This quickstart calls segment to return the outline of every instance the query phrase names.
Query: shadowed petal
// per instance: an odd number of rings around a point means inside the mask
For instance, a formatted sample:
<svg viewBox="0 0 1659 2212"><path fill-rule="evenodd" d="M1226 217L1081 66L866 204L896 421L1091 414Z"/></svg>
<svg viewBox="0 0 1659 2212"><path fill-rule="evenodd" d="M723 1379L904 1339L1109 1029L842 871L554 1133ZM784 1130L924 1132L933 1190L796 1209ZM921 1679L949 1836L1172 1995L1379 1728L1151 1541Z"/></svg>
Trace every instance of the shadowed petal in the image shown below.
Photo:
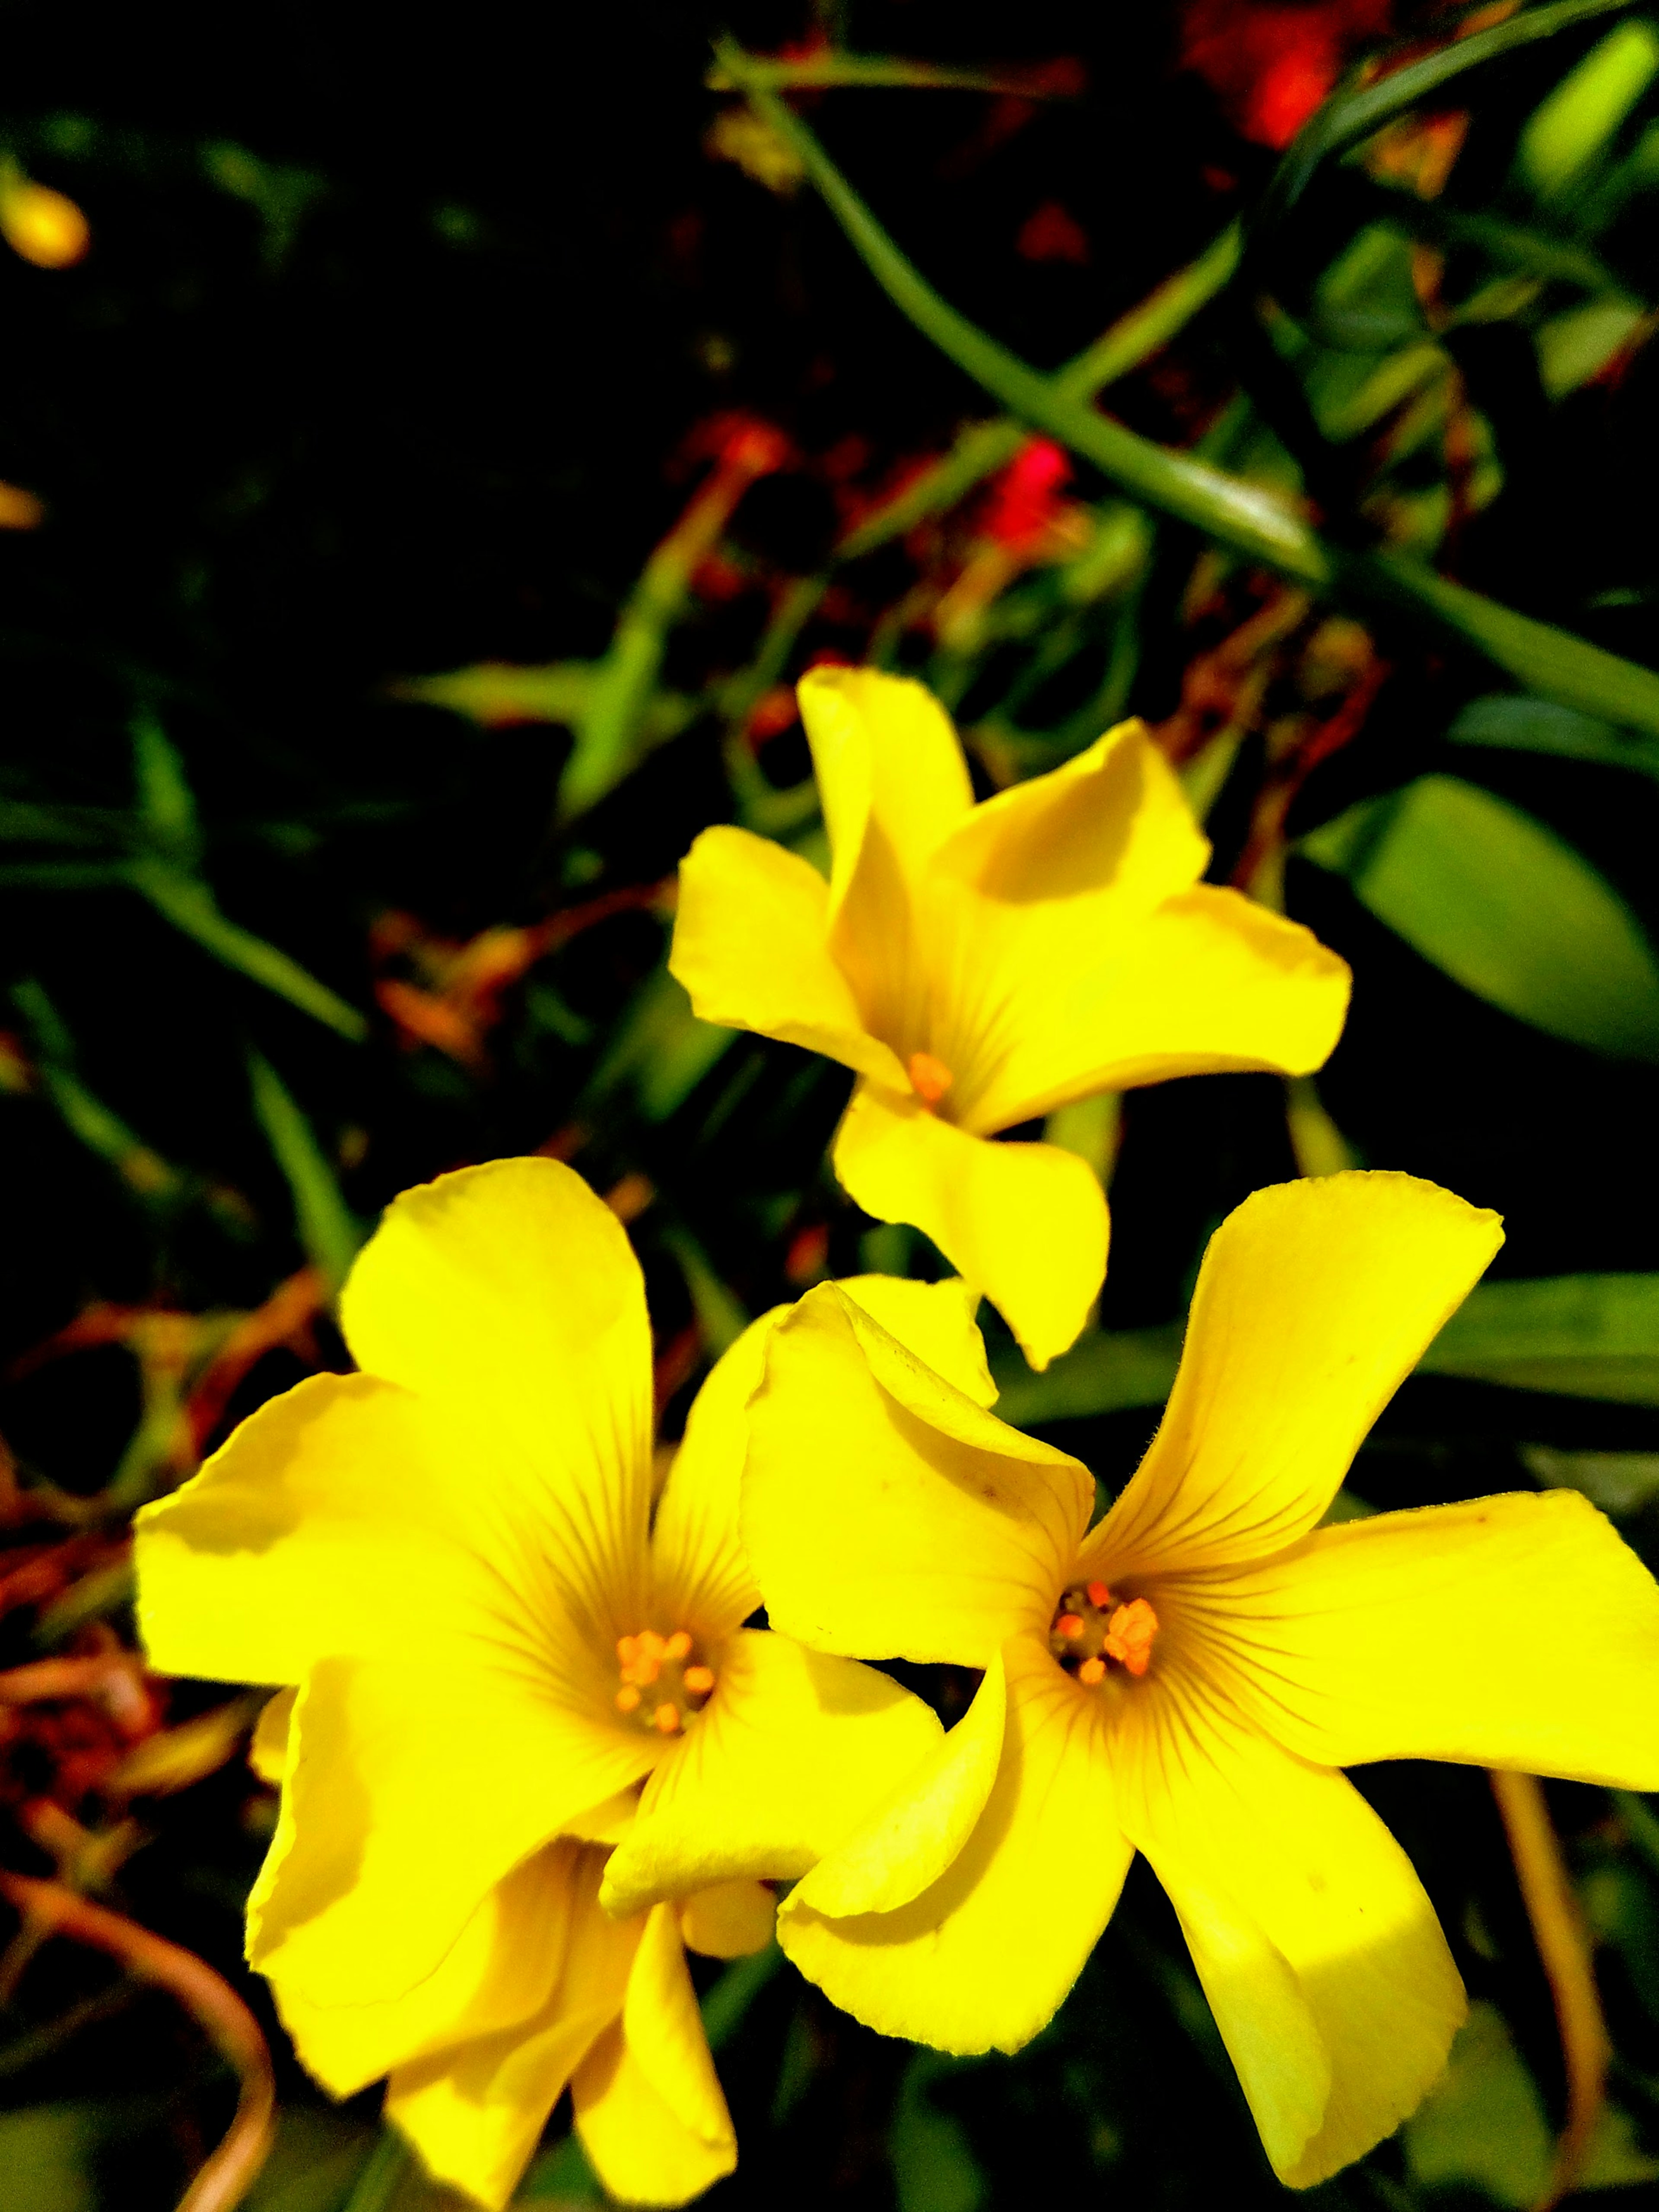
<svg viewBox="0 0 1659 2212"><path fill-rule="evenodd" d="M617 1923L599 1910L595 1900L601 1854L584 1851L574 1875L568 1947L558 1986L540 2012L516 2028L462 2043L396 2069L388 2087L386 2114L413 2142L430 2172L500 2212L513 2193L554 2106L576 2069L622 2012L632 1962L644 1931L643 1919Z"/></svg>
<svg viewBox="0 0 1659 2212"><path fill-rule="evenodd" d="M1124 1699L1110 1747L1123 1828L1151 1863L1176 1907L1200 1977L1274 2168L1291 2186L1309 2187L1365 2153L1412 2111L1440 2073L1466 2008L1463 1989L1432 1909L1406 1855L1344 1776L1298 1761L1187 1684L1176 1694L1167 1681Z"/></svg>
<svg viewBox="0 0 1659 2212"><path fill-rule="evenodd" d="M1138 1474L1083 1548L1084 1567L1108 1579L1237 1564L1263 1558L1304 1536L1324 1511L1374 1420L1503 1241L1498 1218L1430 1183L1395 1173L1346 1173L1259 1190L1237 1209L1211 1238L1193 1299L1180 1369L1164 1419Z"/></svg>
<svg viewBox="0 0 1659 2212"><path fill-rule="evenodd" d="M663 1760L641 1798L639 1817L611 1856L603 1894L608 1910L628 1913L659 1898L680 1896L738 1876L795 1879L839 1843L927 1759L939 1741L939 1724L926 1705L887 1677L854 1662L814 1652L775 1632L743 1631L727 1647L715 1692L681 1743Z"/></svg>
<svg viewBox="0 0 1659 2212"><path fill-rule="evenodd" d="M625 2203L676 2205L684 2203L733 2169L738 2156L735 2135L707 2043L672 1906L664 1904L651 1911L634 1959L621 2022L600 2039L571 2082L575 2124L583 2146L610 2195Z"/></svg>
<svg viewBox="0 0 1659 2212"><path fill-rule="evenodd" d="M916 1098L861 1085L855 1091L835 1139L833 1159L837 1176L856 1203L879 1219L908 1222L928 1235L962 1276L1001 1311L1032 1365L1040 1369L1074 1341L1101 1287L1106 1264L1108 1220L1104 1195L1087 1164L1055 1146L1039 1143L1000 1143L970 1133L927 1110Z"/></svg>
<svg viewBox="0 0 1659 2212"><path fill-rule="evenodd" d="M278 1831L247 1908L250 1962L317 2004L367 2003L404 1994L437 1968L496 1883L577 1815L637 1778L659 1753L660 1747L620 1729L611 1730L554 1703L544 1686L508 1672L431 1668L407 1661L325 1661L314 1669L299 1698Z"/></svg>
<svg viewBox="0 0 1659 2212"><path fill-rule="evenodd" d="M1103 1706L1060 1671L1036 1638L1014 1638L1006 1644L1007 1718L1001 1759L988 1801L965 1844L940 1879L897 1911L832 1918L813 1911L797 1890L780 1907L779 1939L787 1956L837 2004L877 2031L963 2054L1020 2049L1054 2014L1111 1916L1133 1854L1118 1826Z"/></svg>
<svg viewBox="0 0 1659 2212"><path fill-rule="evenodd" d="M985 1666L1011 1632L1046 1629L1093 1504L1093 1480L1075 1460L1010 1428L927 1368L833 1284L810 1292L769 1338L766 1382L750 1406L750 1452L744 1479L743 1535L775 1625L817 1649L873 1658L902 1657Z"/></svg>
<svg viewBox="0 0 1659 2212"><path fill-rule="evenodd" d="M902 1085L907 1078L890 1048L866 1031L852 988L829 951L829 886L807 860L740 828L722 825L702 832L682 862L670 970L686 989L698 1018L718 1024L750 1030L817 1052L890 1083Z"/></svg>

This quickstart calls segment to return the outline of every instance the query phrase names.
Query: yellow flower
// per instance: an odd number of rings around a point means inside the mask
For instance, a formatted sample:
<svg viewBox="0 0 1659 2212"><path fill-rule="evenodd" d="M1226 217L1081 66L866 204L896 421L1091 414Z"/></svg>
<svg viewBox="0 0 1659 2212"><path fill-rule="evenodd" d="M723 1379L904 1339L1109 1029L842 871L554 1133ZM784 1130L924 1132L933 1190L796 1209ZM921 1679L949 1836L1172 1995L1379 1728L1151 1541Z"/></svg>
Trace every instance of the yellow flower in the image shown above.
<svg viewBox="0 0 1659 2212"><path fill-rule="evenodd" d="M1406 1176L1352 1174L1259 1191L1221 1226L1203 1263L1173 1396L1140 1471L1092 1530L1093 1482L1076 1460L1015 1431L922 1365L831 1285L811 1292L770 1337L765 1383L752 1402L742 1531L775 1624L825 1652L982 1668L976 1701L915 1781L796 1886L779 1913L784 1949L837 2003L882 2032L963 2052L1018 2048L1054 2013L1105 1925L1137 1849L1168 1891L1274 2167L1292 2185L1312 2185L1363 2153L1408 2113L1441 2069L1465 1996L1432 1910L1404 1853L1338 1768L1402 1757L1474 1762L1648 1790L1659 1786L1659 1587L1598 1513L1576 1493L1510 1495L1318 1527L1367 1428L1501 1241L1497 1218Z"/></svg>
<svg viewBox="0 0 1659 2212"><path fill-rule="evenodd" d="M309 2069L337 2096L391 2073L386 2109L435 2174L495 2208L504 2203L567 2083L585 2148L613 2195L638 2203L680 2203L733 2166L736 2142L703 2033L682 1944L723 1957L760 1948L771 1935L772 1895L752 1880L696 1880L620 1921L597 1903L609 1847L629 1831L641 1780L690 1765L711 1796L711 1833L743 1832L775 1795L789 1823L768 1822L769 1875L802 1874L942 1741L928 1709L881 1674L740 1625L758 1602L735 1531L744 1401L758 1379L768 1322L756 1323L713 1371L653 1511L652 1355L641 1276L620 1224L569 1169L535 1158L469 1169L400 1197L356 1263L342 1299L343 1328L362 1373L313 1377L255 1413L183 1491L139 1517L140 1625L157 1666L219 1680L296 1686L268 1709L263 1749L282 1758L280 1824L249 1905L249 1948ZM978 1343L960 1285L860 1290L972 1384Z"/></svg>
<svg viewBox="0 0 1659 2212"><path fill-rule="evenodd" d="M1088 1095L1200 1073L1262 1068L1303 1074L1322 1065L1338 1039L1347 1005L1348 969L1306 931L1228 890L1199 883L1210 850L1171 772L1138 722L1121 725L1068 764L975 805L961 745L944 709L920 684L868 671L818 669L799 686L833 859L830 881L786 848L731 826L705 830L683 862L672 966L702 1018L787 1040L846 1063L860 1079L834 1144L836 1172L857 1204L878 1218L914 1224L1002 1311L1033 1364L1041 1367L1076 1338L1104 1275L1109 1223L1103 1193L1085 1162L1053 1145L987 1139Z"/></svg>

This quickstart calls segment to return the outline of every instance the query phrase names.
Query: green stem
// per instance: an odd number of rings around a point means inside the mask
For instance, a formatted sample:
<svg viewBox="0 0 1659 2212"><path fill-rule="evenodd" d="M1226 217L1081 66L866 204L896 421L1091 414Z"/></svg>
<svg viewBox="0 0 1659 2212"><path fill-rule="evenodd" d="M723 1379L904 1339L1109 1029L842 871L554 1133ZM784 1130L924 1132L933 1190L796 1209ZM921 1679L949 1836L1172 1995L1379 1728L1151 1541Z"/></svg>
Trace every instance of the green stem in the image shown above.
<svg viewBox="0 0 1659 2212"><path fill-rule="evenodd" d="M939 296L890 238L806 126L766 87L745 78L746 58L730 40L717 45L722 64L745 88L756 109L793 148L854 247L896 305L943 353L1028 423L1059 439L1137 499L1243 555L1325 592L1340 585L1361 601L1401 605L1478 650L1524 686L1629 726L1659 735L1659 674L1442 578L1427 564L1400 553L1340 556L1268 492L1184 453L1169 451L1107 417L999 343ZM1610 0L1563 0L1577 15L1543 10L1561 22L1605 9Z"/></svg>

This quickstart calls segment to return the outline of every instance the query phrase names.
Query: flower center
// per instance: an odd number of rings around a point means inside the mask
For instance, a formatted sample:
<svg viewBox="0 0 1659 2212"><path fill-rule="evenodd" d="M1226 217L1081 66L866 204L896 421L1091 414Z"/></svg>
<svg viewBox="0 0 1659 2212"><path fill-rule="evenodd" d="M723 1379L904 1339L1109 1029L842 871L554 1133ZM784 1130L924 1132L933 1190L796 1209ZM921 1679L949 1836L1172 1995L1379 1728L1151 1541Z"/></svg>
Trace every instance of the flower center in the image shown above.
<svg viewBox="0 0 1659 2212"><path fill-rule="evenodd" d="M914 1089L927 1107L931 1109L939 1103L951 1086L954 1079L952 1071L937 1056L924 1051L916 1051L910 1055L908 1064L908 1073Z"/></svg>
<svg viewBox="0 0 1659 2212"><path fill-rule="evenodd" d="M680 1733L705 1704L715 1684L715 1671L701 1659L692 1635L681 1628L665 1636L648 1629L619 1638L617 1651L621 1684L614 1700L617 1711L643 1729L670 1737Z"/></svg>
<svg viewBox="0 0 1659 2212"><path fill-rule="evenodd" d="M1066 1589L1049 1633L1049 1650L1062 1667L1085 1686L1101 1683L1113 1662L1135 1678L1144 1676L1149 1669L1159 1623L1152 1606L1142 1597L1119 1603L1105 1583L1097 1580Z"/></svg>

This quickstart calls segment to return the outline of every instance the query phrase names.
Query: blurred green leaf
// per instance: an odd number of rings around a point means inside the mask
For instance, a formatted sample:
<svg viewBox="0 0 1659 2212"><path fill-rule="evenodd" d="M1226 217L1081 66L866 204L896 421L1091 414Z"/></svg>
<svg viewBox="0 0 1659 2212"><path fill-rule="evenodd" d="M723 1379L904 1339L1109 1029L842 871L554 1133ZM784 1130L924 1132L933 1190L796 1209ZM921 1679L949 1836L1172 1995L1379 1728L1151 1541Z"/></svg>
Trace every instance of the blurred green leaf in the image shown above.
<svg viewBox="0 0 1659 2212"><path fill-rule="evenodd" d="M1522 2209L1537 2201L1549 2172L1554 2146L1541 2098L1496 2006L1477 2000L1454 2044L1446 2075L1404 2127L1403 2140L1407 2167L1413 2180L1424 2186L1474 2185L1503 2205Z"/></svg>
<svg viewBox="0 0 1659 2212"><path fill-rule="evenodd" d="M1659 1454L1562 1449L1545 1445L1523 1445L1520 1455L1529 1473L1544 1486L1577 1489L1607 1514L1620 1517L1637 1511L1659 1492Z"/></svg>
<svg viewBox="0 0 1659 2212"><path fill-rule="evenodd" d="M939 2108L930 2094L937 2083L976 2062L922 2049L911 2058L902 2078L889 2131L888 2146L898 2212L976 2212L987 2199L990 2187L959 2122Z"/></svg>
<svg viewBox="0 0 1659 2212"><path fill-rule="evenodd" d="M1017 1426L1028 1427L1057 1420L1086 1418L1139 1407L1161 1405L1174 1380L1183 1333L1180 1325L1130 1332L1099 1332L1085 1336L1068 1352L1054 1360L1042 1375L1033 1374L1016 1352L999 1360L993 1370L1000 1391L995 1409L1000 1417Z"/></svg>
<svg viewBox="0 0 1659 2212"><path fill-rule="evenodd" d="M1626 768L1659 780L1659 741L1621 730L1613 725L1547 699L1504 693L1474 700L1463 708L1446 731L1451 743L1550 754Z"/></svg>
<svg viewBox="0 0 1659 2212"><path fill-rule="evenodd" d="M352 1042L362 1042L368 1033L366 1018L281 950L225 918L207 884L161 860L141 856L127 864L125 878L173 925L227 966L250 978Z"/></svg>
<svg viewBox="0 0 1659 2212"><path fill-rule="evenodd" d="M1557 0L1557 4L1529 8L1354 88L1340 91L1317 109L1287 150L1265 197L1255 226L1260 233L1278 222L1299 199L1321 163L1331 155L1371 135L1385 123L1474 68L1578 24L1629 5L1631 0Z"/></svg>
<svg viewBox="0 0 1659 2212"><path fill-rule="evenodd" d="M145 707L136 714L131 727L136 800L139 819L149 838L182 866L193 868L199 855L201 842L195 802L180 756L150 710Z"/></svg>
<svg viewBox="0 0 1659 2212"><path fill-rule="evenodd" d="M1487 791L1453 777L1432 774L1384 797L1362 802L1302 840L1298 850L1319 865L1343 876L1364 905L1422 955L1478 996L1552 1035L1612 1055L1659 1062L1659 963L1629 908L1594 867L1532 817Z"/></svg>
<svg viewBox="0 0 1659 2212"><path fill-rule="evenodd" d="M1636 1404L1659 1404L1659 1275L1614 1273L1479 1284L1419 1363L1420 1371L1453 1375L1512 1388Z"/></svg>
<svg viewBox="0 0 1659 2212"><path fill-rule="evenodd" d="M100 2212L92 2172L92 2157L101 2132L97 2106L88 2102L49 2105L0 2113L0 2179L3 2179L5 2212Z"/></svg>
<svg viewBox="0 0 1659 2212"><path fill-rule="evenodd" d="M1649 311L1632 301L1616 297L1595 299L1542 322L1534 333L1540 380L1548 397L1557 399L1591 380L1648 328Z"/></svg>
<svg viewBox="0 0 1659 2212"><path fill-rule="evenodd" d="M738 2033L759 1993L771 1982L783 1965L784 1954L775 1940L760 1950L732 1961L700 2001L705 2032L711 2051L718 2053Z"/></svg>
<svg viewBox="0 0 1659 2212"><path fill-rule="evenodd" d="M1518 167L1528 183L1544 198L1560 198L1595 160L1659 71L1659 31L1639 17L1614 28L1588 53L1534 111L1522 132L1517 150Z"/></svg>
<svg viewBox="0 0 1659 2212"><path fill-rule="evenodd" d="M374 2125L335 2112L295 2106L279 2113L274 2145L243 2205L243 2212L341 2212L372 2154L380 2133Z"/></svg>
<svg viewBox="0 0 1659 2212"><path fill-rule="evenodd" d="M365 1237L364 1228L344 1202L332 1165L318 1142L311 1124L269 1061L256 1051L249 1051L247 1061L254 1112L291 1191L301 1245L337 1293Z"/></svg>
<svg viewBox="0 0 1659 2212"><path fill-rule="evenodd" d="M664 1228L660 1240L679 1264L706 1349L712 1358L717 1358L742 1334L751 1317L717 1273L698 1241L684 1227Z"/></svg>
<svg viewBox="0 0 1659 2212"><path fill-rule="evenodd" d="M693 1013L685 991L664 967L642 984L614 1030L607 1049L592 1073L583 1096L582 1109L595 1109L620 1087L632 1087L644 1118L654 1122L666 1120L738 1040L739 1031L701 1022Z"/></svg>

